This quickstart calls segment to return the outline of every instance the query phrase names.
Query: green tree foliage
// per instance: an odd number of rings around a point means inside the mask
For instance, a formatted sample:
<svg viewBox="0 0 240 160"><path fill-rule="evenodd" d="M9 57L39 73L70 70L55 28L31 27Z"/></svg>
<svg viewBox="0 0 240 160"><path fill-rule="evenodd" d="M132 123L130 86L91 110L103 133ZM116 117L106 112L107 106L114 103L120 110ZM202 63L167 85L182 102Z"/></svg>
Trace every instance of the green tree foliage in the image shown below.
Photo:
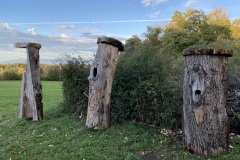
<svg viewBox="0 0 240 160"><path fill-rule="evenodd" d="M207 17L208 23L209 23L211 27L209 31L212 32L208 34L212 34L215 36L213 37L218 37L218 41L221 37L224 40L228 40L232 39L231 28L230 15L231 14L227 12L226 9L222 8L217 8L213 10L213 11L206 15Z"/></svg>
<svg viewBox="0 0 240 160"><path fill-rule="evenodd" d="M161 40L161 36L160 38L162 31L163 31L161 27L152 27L148 26L147 28L147 32L144 34L146 38L144 42L146 43L150 43L152 46L156 46L160 47L162 43Z"/></svg>
<svg viewBox="0 0 240 160"><path fill-rule="evenodd" d="M232 35L234 38L239 40L240 38L240 18L238 18L234 20L233 21L231 25Z"/></svg>
<svg viewBox="0 0 240 160"><path fill-rule="evenodd" d="M187 11L182 13L183 12L176 11L169 24L164 31L163 42L164 40L164 46L169 46L174 49L176 53L180 53L185 49L191 46L198 44L208 44L215 41L219 39L228 40L232 39L230 27L229 26L225 26L219 25L216 23L211 23L206 16L203 11L199 10L188 9Z"/></svg>
<svg viewBox="0 0 240 160"><path fill-rule="evenodd" d="M138 47L138 45L142 44L142 42L140 38L136 35L133 35L132 37L126 40L126 43L124 49L127 53L131 53L136 49L134 48Z"/></svg>
<svg viewBox="0 0 240 160"><path fill-rule="evenodd" d="M198 32L200 28L199 27L207 23L207 19L206 16L202 10L199 10L189 9L185 12L175 11L175 12L170 22L166 27L167 28L173 28L181 31L188 32L194 32L192 31Z"/></svg>
<svg viewBox="0 0 240 160"><path fill-rule="evenodd" d="M227 12L226 9L220 7L213 10L213 11L208 14L207 15L208 20L210 24L212 24L216 25L229 27L231 25L230 18L230 13Z"/></svg>

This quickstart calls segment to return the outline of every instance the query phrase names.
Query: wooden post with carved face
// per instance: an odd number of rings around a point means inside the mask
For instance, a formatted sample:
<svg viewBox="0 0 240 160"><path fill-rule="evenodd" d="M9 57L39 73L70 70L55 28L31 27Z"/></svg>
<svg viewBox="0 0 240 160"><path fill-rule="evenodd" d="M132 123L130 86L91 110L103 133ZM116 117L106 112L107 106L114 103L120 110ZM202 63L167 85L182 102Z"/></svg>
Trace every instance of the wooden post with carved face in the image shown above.
<svg viewBox="0 0 240 160"><path fill-rule="evenodd" d="M119 51L123 51L124 48L122 43L115 39L107 37L98 38L98 48L90 70L90 74L88 78L89 82L89 98L86 125L89 128L99 129L100 128L106 128L110 127L111 120L110 97L111 97L112 83L117 63L118 53Z"/></svg>
<svg viewBox="0 0 240 160"><path fill-rule="evenodd" d="M42 93L42 87L40 78L39 57L39 49L41 48L41 44L33 43L15 43L14 46L18 48L26 48L27 52L27 70L23 75L22 80L22 84L20 102L20 112L19 117L22 118L33 118L33 121L41 121L43 118L43 114Z"/></svg>
<svg viewBox="0 0 240 160"><path fill-rule="evenodd" d="M183 102L183 136L185 143L186 147L191 151L195 153L199 154L203 156L217 156L227 154L229 149L228 117L227 116L226 105L227 73L227 57L232 56L232 50L210 49L190 49L183 52L184 57L185 55L185 66Z"/></svg>

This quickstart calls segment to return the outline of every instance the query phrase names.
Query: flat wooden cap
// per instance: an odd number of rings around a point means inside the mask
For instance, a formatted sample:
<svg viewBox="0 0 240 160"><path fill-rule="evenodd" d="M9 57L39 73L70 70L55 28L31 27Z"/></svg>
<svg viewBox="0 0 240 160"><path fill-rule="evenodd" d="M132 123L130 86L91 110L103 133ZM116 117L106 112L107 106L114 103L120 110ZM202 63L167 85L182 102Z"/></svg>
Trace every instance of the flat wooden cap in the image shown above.
<svg viewBox="0 0 240 160"><path fill-rule="evenodd" d="M120 50L118 51L124 51L124 45L118 40L113 38L107 37L98 37L97 44L101 43L105 43L116 47Z"/></svg>
<svg viewBox="0 0 240 160"><path fill-rule="evenodd" d="M14 47L19 48L25 48L32 47L40 49L41 48L41 44L35 43L21 42L17 42L19 43L14 43Z"/></svg>
<svg viewBox="0 0 240 160"><path fill-rule="evenodd" d="M229 57L233 55L233 51L231 50L215 49L188 49L183 51L183 56L194 55L212 55L225 56Z"/></svg>

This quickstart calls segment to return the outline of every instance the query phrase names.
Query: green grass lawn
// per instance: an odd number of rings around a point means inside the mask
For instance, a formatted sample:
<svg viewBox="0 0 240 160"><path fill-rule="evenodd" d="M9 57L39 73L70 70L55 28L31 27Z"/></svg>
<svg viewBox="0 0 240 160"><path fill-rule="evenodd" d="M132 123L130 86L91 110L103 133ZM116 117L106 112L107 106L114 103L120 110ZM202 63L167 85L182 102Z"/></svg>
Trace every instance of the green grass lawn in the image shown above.
<svg viewBox="0 0 240 160"><path fill-rule="evenodd" d="M193 155L184 150L180 143L176 143L168 138L160 135L159 131L140 126L130 122L121 125L119 124L113 124L112 127L104 131L95 131L85 128L85 119L78 119L72 116L60 113L61 109L59 105L63 100L60 82L49 82L43 81L43 94L44 116L44 120L40 122L34 122L28 119L18 119L20 94L21 86L21 81L0 81L0 160L8 160L11 158L17 160L21 159L24 160L44 159L49 160L69 159L84 160L99 160L104 159L116 160L127 159L131 160L138 159L201 159L199 156ZM240 159L240 145L234 145L233 142L240 143L239 139L234 139L231 141L234 148L229 155L215 158L216 159Z"/></svg>

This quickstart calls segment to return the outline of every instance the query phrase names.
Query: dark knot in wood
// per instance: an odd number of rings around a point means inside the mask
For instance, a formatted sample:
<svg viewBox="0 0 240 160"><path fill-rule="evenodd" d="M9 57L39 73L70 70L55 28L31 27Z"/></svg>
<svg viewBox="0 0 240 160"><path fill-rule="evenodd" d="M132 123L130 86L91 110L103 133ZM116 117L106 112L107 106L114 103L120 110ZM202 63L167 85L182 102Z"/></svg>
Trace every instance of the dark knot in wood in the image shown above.
<svg viewBox="0 0 240 160"><path fill-rule="evenodd" d="M37 93L36 96L36 106L37 110L42 110L42 94L41 93Z"/></svg>

